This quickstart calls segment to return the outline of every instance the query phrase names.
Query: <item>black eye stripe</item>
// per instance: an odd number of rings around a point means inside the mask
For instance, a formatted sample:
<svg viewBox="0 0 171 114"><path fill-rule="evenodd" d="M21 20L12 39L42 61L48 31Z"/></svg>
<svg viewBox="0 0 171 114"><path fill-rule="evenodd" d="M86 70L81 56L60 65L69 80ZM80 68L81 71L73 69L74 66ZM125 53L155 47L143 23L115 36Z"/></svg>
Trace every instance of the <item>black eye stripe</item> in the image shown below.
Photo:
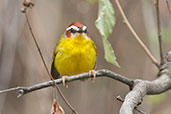
<svg viewBox="0 0 171 114"><path fill-rule="evenodd" d="M80 32L87 33L87 29L86 29L83 31L81 27L79 30L77 30L71 27L70 30L71 33L75 34L77 32L82 33Z"/></svg>
<svg viewBox="0 0 171 114"><path fill-rule="evenodd" d="M77 31L75 29L71 28L70 31L72 33L76 33Z"/></svg>

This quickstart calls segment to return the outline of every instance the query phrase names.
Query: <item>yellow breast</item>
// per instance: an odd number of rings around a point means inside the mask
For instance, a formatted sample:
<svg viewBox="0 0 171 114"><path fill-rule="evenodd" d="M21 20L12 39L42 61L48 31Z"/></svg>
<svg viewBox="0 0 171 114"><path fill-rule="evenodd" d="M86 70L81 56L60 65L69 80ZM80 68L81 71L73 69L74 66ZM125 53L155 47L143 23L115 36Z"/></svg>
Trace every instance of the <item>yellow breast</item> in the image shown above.
<svg viewBox="0 0 171 114"><path fill-rule="evenodd" d="M55 50L56 54L54 64L55 67L59 73L59 74L64 75L73 75L85 72L89 72L88 71L93 69L95 65L96 61L96 48L94 43L90 38L86 38L82 35L79 35L72 38L62 38L58 44Z"/></svg>

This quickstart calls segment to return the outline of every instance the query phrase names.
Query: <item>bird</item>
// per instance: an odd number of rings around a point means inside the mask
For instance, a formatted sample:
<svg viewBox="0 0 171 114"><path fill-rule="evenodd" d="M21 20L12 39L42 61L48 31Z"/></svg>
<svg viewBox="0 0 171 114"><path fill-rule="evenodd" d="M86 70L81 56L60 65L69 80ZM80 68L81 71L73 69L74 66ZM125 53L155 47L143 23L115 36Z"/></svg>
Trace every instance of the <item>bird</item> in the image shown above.
<svg viewBox="0 0 171 114"><path fill-rule="evenodd" d="M71 23L66 29L57 42L56 47L54 50L52 58L51 70L51 74L54 79L62 78L60 77L63 76L65 81L65 77L65 76L69 76L78 74L86 72L89 72L89 75L93 74L94 78L95 76L95 72L94 68L96 64L97 53L96 46L94 42L90 37L86 26L80 22L76 21L76 22ZM65 86L65 82L64 80L63 83Z"/></svg>

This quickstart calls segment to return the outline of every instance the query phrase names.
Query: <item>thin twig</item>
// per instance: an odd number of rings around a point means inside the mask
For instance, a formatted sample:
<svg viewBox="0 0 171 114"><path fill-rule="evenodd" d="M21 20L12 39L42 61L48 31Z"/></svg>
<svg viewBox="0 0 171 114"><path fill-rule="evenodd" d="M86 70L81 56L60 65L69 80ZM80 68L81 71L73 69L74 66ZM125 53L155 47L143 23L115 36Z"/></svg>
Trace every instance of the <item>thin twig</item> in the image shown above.
<svg viewBox="0 0 171 114"><path fill-rule="evenodd" d="M32 28L27 15L27 9L25 9L25 15L28 26L31 33L33 39L37 48L42 61L45 68L48 74L48 75L53 82L57 90L64 101L67 105L72 111L73 113L78 114L77 110L76 112L75 110L65 97L60 89L56 83L55 83L53 78L50 73L46 64L42 53L39 46L35 36L33 32Z"/></svg>
<svg viewBox="0 0 171 114"><path fill-rule="evenodd" d="M162 43L162 38L161 31L160 18L159 4L159 0L156 0L156 5L155 3L156 9L156 14L157 12L156 17L157 15L156 19L157 17L157 23L158 37L159 44L160 58L160 64L163 64L164 62L163 56Z"/></svg>
<svg viewBox="0 0 171 114"><path fill-rule="evenodd" d="M168 0L166 0L166 2L168 9L170 16L171 18L171 12Z"/></svg>
<svg viewBox="0 0 171 114"><path fill-rule="evenodd" d="M154 63L158 68L159 66L159 64L157 60L155 59L146 46L142 41L138 35L137 35L135 31L130 24L128 20L123 11L123 9L122 9L120 4L118 0L115 0L115 1L120 12L123 18L123 22L127 25L128 28L133 35L134 37L138 42L145 52L150 59L151 59L152 63Z"/></svg>
<svg viewBox="0 0 171 114"><path fill-rule="evenodd" d="M13 87L15 88L4 89L6 90L1 90L0 93L1 94L14 91L19 90L20 90L20 87Z"/></svg>
<svg viewBox="0 0 171 114"><path fill-rule="evenodd" d="M44 66L51 80L54 81L54 80L49 71L46 64L42 54L40 48L34 35L30 24L26 13L25 14L27 21L27 22L29 26L30 31L32 35L37 48L39 53ZM75 110L65 97L60 89L56 83L54 83L55 86L60 95L64 101L72 111L73 113L78 114L77 110L76 112Z"/></svg>
<svg viewBox="0 0 171 114"><path fill-rule="evenodd" d="M5 89L7 90L2 90L1 89L0 94L13 91L19 91L19 95L18 96L20 97L28 93L38 90L52 86L54 86L54 82L57 84L62 84L63 82L61 77L60 79L53 80L55 81L53 82L52 80L50 81L45 82L33 85L29 87L21 87L19 86L15 88ZM118 81L124 84L130 86L128 87L132 87L134 83L133 84L133 80L129 79L128 78L124 76L111 71L110 70L102 69L103 70L99 70L95 71L97 79L99 77L106 77L117 80ZM83 73L81 74L75 75L67 77L66 77L65 81L68 82L84 79L93 78L93 74L89 75L89 73Z"/></svg>
<svg viewBox="0 0 171 114"><path fill-rule="evenodd" d="M148 114L146 113L145 112L141 110L136 107L134 109L138 112L142 114ZM119 96L118 95L116 99L121 102L123 103L125 101Z"/></svg>
<svg viewBox="0 0 171 114"><path fill-rule="evenodd" d="M50 74L50 73L48 69L44 59L41 51L36 39L31 27L27 14L27 13L26 11L25 15L28 26L30 31L35 44L37 48L42 61L45 68L48 74L49 76Z"/></svg>

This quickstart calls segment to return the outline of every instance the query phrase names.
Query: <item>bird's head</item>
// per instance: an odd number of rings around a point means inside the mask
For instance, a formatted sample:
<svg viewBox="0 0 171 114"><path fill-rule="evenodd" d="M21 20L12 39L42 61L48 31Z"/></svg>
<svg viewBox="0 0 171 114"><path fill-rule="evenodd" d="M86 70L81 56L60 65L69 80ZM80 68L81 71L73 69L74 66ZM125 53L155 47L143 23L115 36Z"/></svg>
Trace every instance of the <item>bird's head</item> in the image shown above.
<svg viewBox="0 0 171 114"><path fill-rule="evenodd" d="M72 38L72 37L81 35L82 36L86 37L84 38L89 38L89 35L87 31L87 27L83 24L79 22L74 22L68 26L64 34L64 37Z"/></svg>

